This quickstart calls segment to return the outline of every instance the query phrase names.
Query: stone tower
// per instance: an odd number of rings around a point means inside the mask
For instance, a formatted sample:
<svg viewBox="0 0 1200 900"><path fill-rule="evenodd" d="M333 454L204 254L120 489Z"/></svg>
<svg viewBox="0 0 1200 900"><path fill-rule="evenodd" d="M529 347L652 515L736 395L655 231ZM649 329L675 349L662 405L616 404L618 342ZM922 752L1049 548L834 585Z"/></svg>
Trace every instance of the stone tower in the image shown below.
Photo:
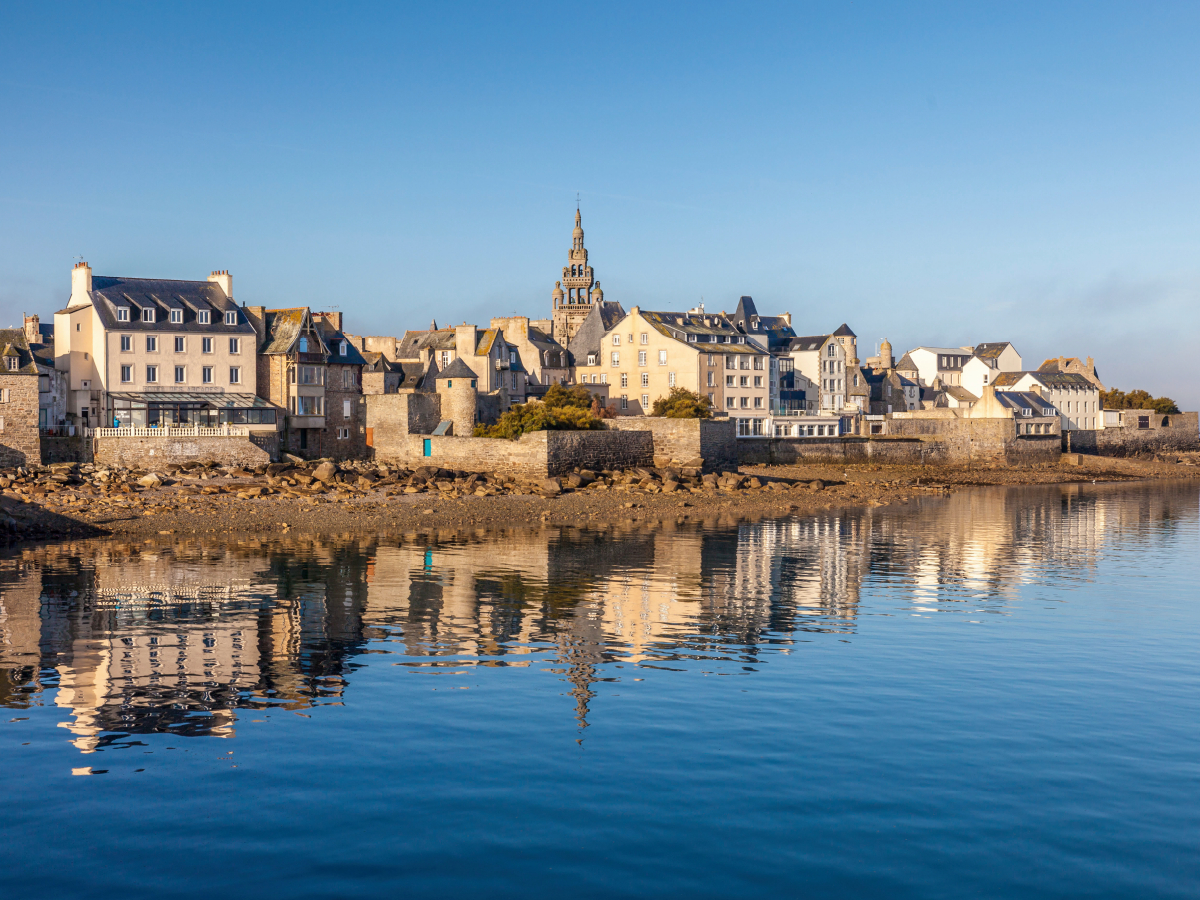
<svg viewBox="0 0 1200 900"><path fill-rule="evenodd" d="M471 437L477 417L477 375L459 358L455 358L447 368L438 373L435 379L436 390L440 400L442 421L448 420L453 423L450 433L453 436Z"/></svg>
<svg viewBox="0 0 1200 900"><path fill-rule="evenodd" d="M562 268L562 280L557 282L552 295L552 309L553 337L565 347L576 334L593 305L602 299L599 282L595 282L593 269L588 265L588 252L584 246L584 233L582 228L580 212L577 208L572 245L568 255L568 264Z"/></svg>
<svg viewBox="0 0 1200 900"><path fill-rule="evenodd" d="M886 370L893 368L893 349L891 343L885 338L880 346L879 363L879 368Z"/></svg>

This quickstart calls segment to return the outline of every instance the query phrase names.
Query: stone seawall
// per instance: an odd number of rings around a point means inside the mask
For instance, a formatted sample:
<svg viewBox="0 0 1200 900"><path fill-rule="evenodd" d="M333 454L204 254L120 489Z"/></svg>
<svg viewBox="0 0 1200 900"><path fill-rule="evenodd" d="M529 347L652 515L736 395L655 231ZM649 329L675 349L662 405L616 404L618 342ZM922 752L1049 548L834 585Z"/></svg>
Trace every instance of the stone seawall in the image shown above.
<svg viewBox="0 0 1200 900"><path fill-rule="evenodd" d="M653 435L647 431L622 431L558 431L542 432L547 438L547 475L554 476L568 474L576 467L597 470L613 470L654 465L656 450Z"/></svg>
<svg viewBox="0 0 1200 900"><path fill-rule="evenodd" d="M93 461L98 466L115 466L152 469L162 465L212 460L224 465L238 465L249 467L267 464L272 460L269 454L246 437L226 436L185 436L139 437L92 437Z"/></svg>
<svg viewBox="0 0 1200 900"><path fill-rule="evenodd" d="M1200 451L1200 414L1194 412L1166 415L1147 410L1122 410L1123 425L1092 431L1070 431L1072 451L1115 457L1126 457L1144 453ZM1063 445L1065 449L1067 439L1064 434Z"/></svg>
<svg viewBox="0 0 1200 900"><path fill-rule="evenodd" d="M741 439L738 443L740 464L748 465L815 463L858 463L871 462L901 465L957 465L986 462L1012 465L1057 462L1062 455L1058 435L1016 435L1014 420L911 419L891 421L890 425L900 424L910 434L865 437L853 436L802 438Z"/></svg>
<svg viewBox="0 0 1200 900"><path fill-rule="evenodd" d="M628 416L604 421L607 429L627 432L647 431L653 436L654 456L659 459L668 459L682 464L701 457L708 469L728 469L737 465L739 453L735 422L731 419L678 419L662 417Z"/></svg>

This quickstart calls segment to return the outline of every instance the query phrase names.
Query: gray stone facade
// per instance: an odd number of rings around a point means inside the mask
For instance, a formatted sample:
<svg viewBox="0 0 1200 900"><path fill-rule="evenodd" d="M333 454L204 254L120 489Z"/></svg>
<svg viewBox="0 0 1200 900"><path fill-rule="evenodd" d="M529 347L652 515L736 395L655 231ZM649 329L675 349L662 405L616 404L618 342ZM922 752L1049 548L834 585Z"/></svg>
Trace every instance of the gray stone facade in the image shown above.
<svg viewBox="0 0 1200 900"><path fill-rule="evenodd" d="M224 436L183 436L141 437L119 436L92 438L92 458L97 465L153 469L160 466L210 460L226 465L236 464L251 467L271 462L271 455L246 437Z"/></svg>

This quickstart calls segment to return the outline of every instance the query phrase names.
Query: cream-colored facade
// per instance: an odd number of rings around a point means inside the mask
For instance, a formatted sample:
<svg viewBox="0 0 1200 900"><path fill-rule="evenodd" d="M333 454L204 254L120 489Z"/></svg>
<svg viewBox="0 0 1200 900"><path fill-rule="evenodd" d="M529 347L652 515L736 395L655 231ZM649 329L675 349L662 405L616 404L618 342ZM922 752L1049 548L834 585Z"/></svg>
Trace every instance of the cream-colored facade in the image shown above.
<svg viewBox="0 0 1200 900"><path fill-rule="evenodd" d="M68 307L55 313L55 368L67 374L67 418L73 424L96 426L126 425L223 424L221 409L253 409L256 386L256 338L253 325L231 297L231 277L227 271L214 272L205 282L94 276L87 263L78 263L72 273L72 292ZM257 421L243 424L274 429L277 425L273 410L254 414Z"/></svg>
<svg viewBox="0 0 1200 900"><path fill-rule="evenodd" d="M636 307L604 335L598 365L577 376L582 384L584 378L605 377L611 397L620 415L648 415L656 399L667 397L673 388L682 388L709 398L715 413L725 413L732 417L764 420L769 416L770 372L767 352L741 335L726 317L716 314L649 312Z"/></svg>

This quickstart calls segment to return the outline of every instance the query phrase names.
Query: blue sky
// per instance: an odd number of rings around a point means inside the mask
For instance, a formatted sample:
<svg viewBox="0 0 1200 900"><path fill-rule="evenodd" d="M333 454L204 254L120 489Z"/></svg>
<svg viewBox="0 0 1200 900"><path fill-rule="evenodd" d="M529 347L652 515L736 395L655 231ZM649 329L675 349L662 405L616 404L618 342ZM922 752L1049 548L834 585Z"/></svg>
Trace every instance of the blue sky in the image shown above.
<svg viewBox="0 0 1200 900"><path fill-rule="evenodd" d="M1170 394L1194 410L1200 395L1190 364L1200 344L1200 67L1196 52L1200 4L1015 3L670 5L256 4L7 5L0 55L0 320L15 324L24 309L49 313L65 303L73 259L87 258L97 273L191 279L229 268L239 302L343 309L352 332L373 334L512 313L544 316L569 246L576 192L580 192L589 251L607 298L651 308L734 308L739 294L753 294L761 312L790 311L800 333L824 333L847 321L869 351L885 336L899 349L1011 339L1032 367L1050 355L1092 355L1109 385Z"/></svg>

